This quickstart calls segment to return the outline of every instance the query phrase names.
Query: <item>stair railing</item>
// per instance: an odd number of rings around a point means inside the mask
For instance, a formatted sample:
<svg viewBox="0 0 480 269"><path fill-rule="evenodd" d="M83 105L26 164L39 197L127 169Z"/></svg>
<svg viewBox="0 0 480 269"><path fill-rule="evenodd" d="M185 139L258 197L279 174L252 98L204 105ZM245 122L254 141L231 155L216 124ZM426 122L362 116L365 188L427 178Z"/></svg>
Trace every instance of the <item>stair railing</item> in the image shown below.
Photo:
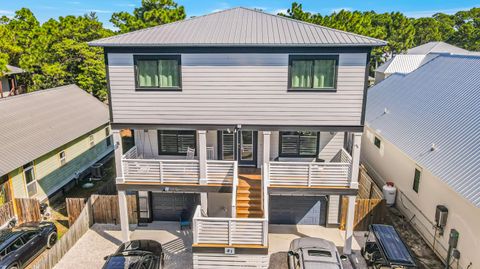
<svg viewBox="0 0 480 269"><path fill-rule="evenodd" d="M238 179L238 164L236 160L234 163L233 179L232 184L232 193L231 210L231 214L232 218L236 218L236 209L237 197Z"/></svg>

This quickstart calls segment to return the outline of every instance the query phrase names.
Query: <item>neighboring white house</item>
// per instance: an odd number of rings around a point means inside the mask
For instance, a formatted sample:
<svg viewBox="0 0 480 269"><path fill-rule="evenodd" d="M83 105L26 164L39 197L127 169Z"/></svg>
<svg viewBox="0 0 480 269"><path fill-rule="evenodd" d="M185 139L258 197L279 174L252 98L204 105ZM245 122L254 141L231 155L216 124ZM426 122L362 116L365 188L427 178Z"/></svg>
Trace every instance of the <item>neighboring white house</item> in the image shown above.
<svg viewBox="0 0 480 269"><path fill-rule="evenodd" d="M409 74L395 74L369 89L366 113L366 126L362 144L361 160L381 184L391 180L398 189L396 205L436 251L439 256L445 260L447 256L448 242L451 229L455 229L460 233L457 249L460 253L459 268L468 269L480 268L480 93L480 56L452 55L440 55ZM448 216L443 236L434 228L436 205L444 205L448 210Z"/></svg>
<svg viewBox="0 0 480 269"><path fill-rule="evenodd" d="M375 85L389 76L395 73L407 74L415 70L440 54L469 54L469 51L449 44L444 42L431 42L409 49L406 54L399 54L394 56L375 70Z"/></svg>
<svg viewBox="0 0 480 269"><path fill-rule="evenodd" d="M139 198L140 221L177 220L183 211L193 215L193 247L195 268L224 268L219 260L238 268L251 267L266 268L268 261L268 224L297 224L334 226L339 224L339 199L341 195L349 198L345 252L350 253L351 248L355 199L358 191L358 170L361 135L363 131L365 95L369 55L373 47L386 45L383 41L245 8L236 8L95 41L91 45L104 47L106 53L114 141L118 146L115 152L123 239L129 239L126 191L136 193ZM125 128L134 129L136 146L123 155L118 131Z"/></svg>

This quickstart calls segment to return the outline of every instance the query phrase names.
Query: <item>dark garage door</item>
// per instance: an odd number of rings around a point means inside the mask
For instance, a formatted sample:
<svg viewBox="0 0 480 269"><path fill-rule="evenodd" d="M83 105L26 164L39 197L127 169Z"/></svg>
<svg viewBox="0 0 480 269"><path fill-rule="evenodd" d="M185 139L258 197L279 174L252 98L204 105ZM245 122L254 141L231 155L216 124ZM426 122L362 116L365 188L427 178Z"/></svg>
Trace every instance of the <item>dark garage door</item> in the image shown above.
<svg viewBox="0 0 480 269"><path fill-rule="evenodd" d="M186 209L190 211L192 216L196 206L200 203L200 199L199 194L192 194L170 193L152 193L152 215L154 221L179 221L179 216L182 210Z"/></svg>
<svg viewBox="0 0 480 269"><path fill-rule="evenodd" d="M326 221L327 198L323 196L270 196L270 208L269 219L271 224L291 224L314 225L325 225Z"/></svg>

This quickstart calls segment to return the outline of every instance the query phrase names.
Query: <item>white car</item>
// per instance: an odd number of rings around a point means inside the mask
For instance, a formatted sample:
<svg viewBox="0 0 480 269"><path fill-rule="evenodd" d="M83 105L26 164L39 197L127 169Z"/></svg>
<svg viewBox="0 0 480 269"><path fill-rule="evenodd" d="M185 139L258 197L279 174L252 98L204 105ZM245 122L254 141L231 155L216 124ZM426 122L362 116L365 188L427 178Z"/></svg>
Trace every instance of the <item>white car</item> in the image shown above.
<svg viewBox="0 0 480 269"><path fill-rule="evenodd" d="M343 269L341 258L334 243L325 239L317 238L307 237L305 238L300 238L296 239L291 242L288 254L288 261L289 269L311 269L315 268L330 269Z"/></svg>

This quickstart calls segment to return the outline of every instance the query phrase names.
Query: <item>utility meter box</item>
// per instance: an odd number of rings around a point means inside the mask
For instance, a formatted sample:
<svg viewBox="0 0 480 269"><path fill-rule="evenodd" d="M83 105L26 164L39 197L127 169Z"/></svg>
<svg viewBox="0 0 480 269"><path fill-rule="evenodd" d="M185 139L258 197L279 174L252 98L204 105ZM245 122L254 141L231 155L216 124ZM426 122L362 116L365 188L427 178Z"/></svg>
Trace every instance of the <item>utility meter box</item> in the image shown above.
<svg viewBox="0 0 480 269"><path fill-rule="evenodd" d="M435 220L437 227L442 228L443 228L446 226L448 214L448 210L445 206L441 205L437 205L436 210L435 216Z"/></svg>
<svg viewBox="0 0 480 269"><path fill-rule="evenodd" d="M448 244L453 248L456 248L458 243L459 236L459 232L455 229L451 229L450 234L449 240Z"/></svg>

